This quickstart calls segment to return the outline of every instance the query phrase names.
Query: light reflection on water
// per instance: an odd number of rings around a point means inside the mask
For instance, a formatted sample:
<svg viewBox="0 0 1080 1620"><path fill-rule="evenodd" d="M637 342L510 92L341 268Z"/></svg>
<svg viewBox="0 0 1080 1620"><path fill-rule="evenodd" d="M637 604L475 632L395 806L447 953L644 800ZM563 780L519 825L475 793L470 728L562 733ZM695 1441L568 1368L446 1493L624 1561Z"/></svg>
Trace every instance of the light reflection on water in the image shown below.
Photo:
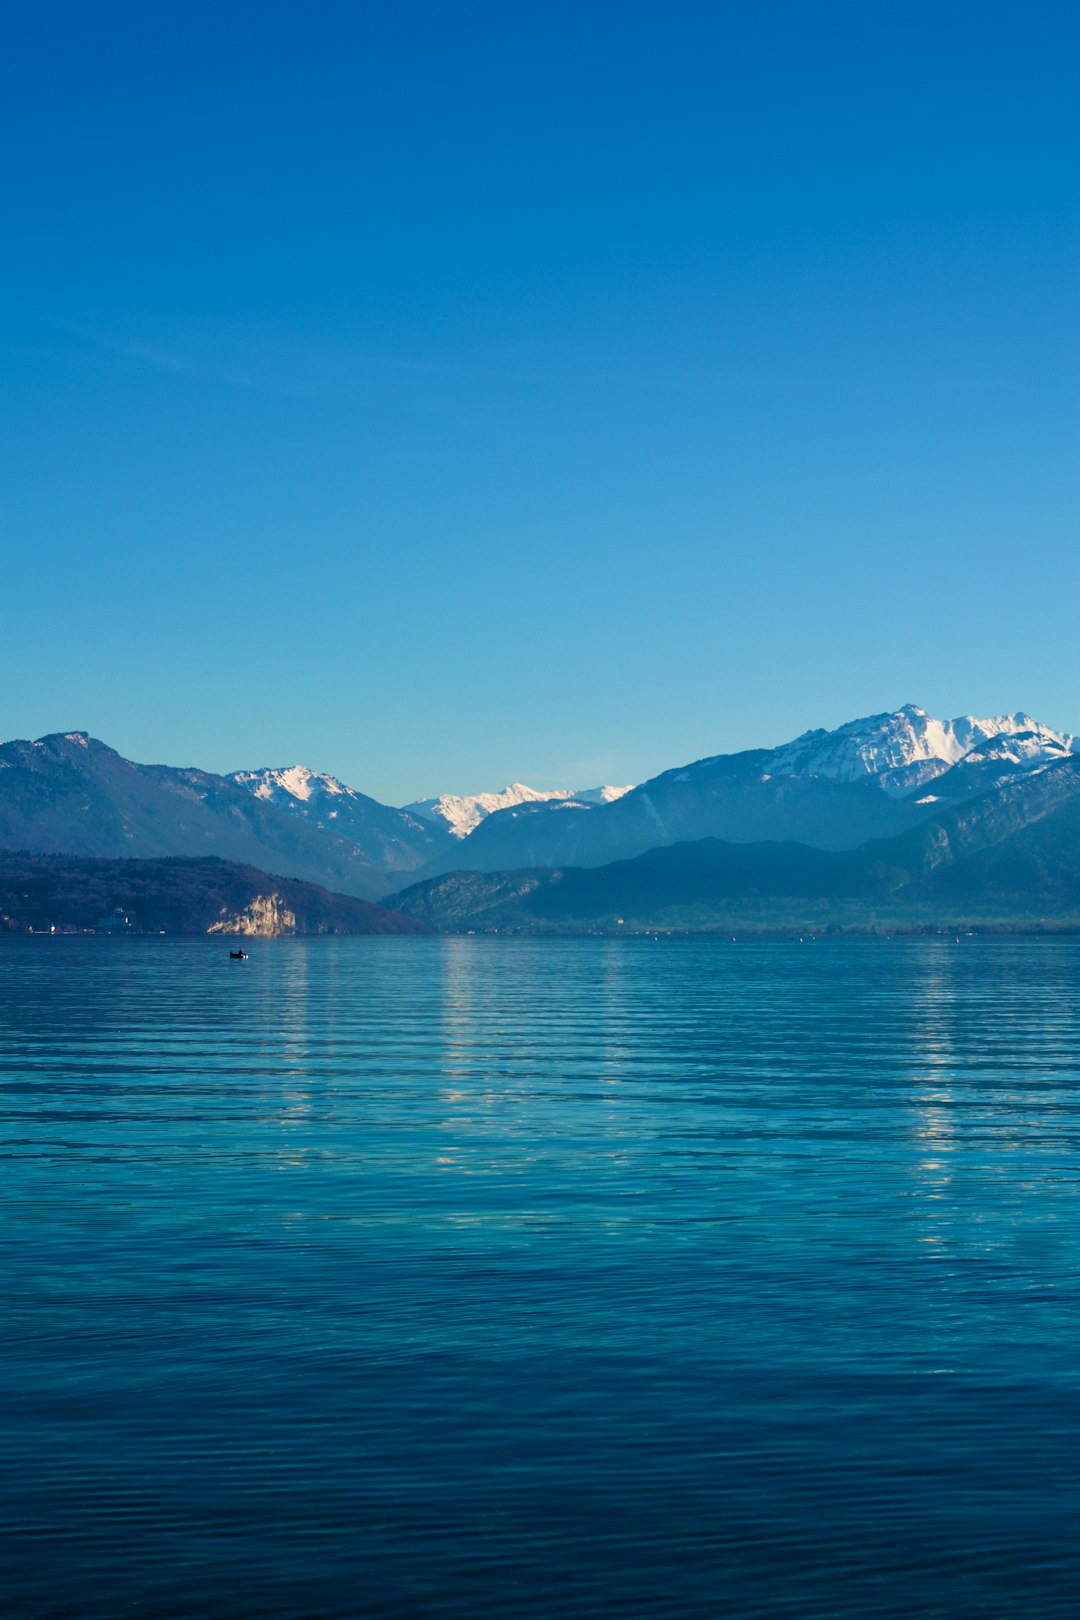
<svg viewBox="0 0 1080 1620"><path fill-rule="evenodd" d="M1080 945L1069 942L851 942L840 944L392 939L255 944L243 965L206 942L13 940L0 945L0 1082L3 1094L5 1329L0 1337L4 1616L54 1617L644 1616L653 1617L1072 1616L1080 1579L1078 1204Z"/></svg>

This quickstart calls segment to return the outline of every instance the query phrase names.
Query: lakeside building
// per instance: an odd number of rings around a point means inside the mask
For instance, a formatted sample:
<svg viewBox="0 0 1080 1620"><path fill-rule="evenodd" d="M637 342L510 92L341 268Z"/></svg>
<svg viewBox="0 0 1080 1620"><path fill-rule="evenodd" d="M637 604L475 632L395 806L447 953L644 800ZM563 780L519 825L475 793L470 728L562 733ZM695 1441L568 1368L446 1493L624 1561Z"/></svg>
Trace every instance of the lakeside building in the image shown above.
<svg viewBox="0 0 1080 1620"><path fill-rule="evenodd" d="M127 932L132 931L133 927L132 917L121 907L117 905L111 915L99 919L94 927L97 932Z"/></svg>

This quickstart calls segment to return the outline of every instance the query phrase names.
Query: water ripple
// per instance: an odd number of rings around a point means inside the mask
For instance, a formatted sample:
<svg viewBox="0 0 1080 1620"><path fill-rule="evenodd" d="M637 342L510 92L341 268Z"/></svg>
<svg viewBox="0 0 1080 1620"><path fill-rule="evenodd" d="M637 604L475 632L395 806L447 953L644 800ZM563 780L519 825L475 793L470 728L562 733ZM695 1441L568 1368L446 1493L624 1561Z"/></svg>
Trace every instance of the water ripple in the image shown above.
<svg viewBox="0 0 1080 1620"><path fill-rule="evenodd" d="M0 1390L4 1614L22 1620L447 1617L726 1617L1072 1619L1080 1577L1074 1530L1080 1500L1080 1091L1080 945L1061 941L883 941L738 945L714 941L359 940L256 943L243 965L209 942L41 939L0 943L4 1305Z"/></svg>

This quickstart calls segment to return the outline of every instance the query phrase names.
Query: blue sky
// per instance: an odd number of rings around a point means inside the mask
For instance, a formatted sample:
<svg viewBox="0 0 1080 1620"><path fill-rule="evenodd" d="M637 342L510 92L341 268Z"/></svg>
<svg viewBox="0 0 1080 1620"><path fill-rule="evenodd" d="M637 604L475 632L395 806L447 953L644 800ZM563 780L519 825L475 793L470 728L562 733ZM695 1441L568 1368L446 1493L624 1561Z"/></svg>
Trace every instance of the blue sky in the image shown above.
<svg viewBox="0 0 1080 1620"><path fill-rule="evenodd" d="M938 714L1029 709L1052 725L1080 730L1078 634L1078 14L1067 4L633 4L48 4L10 13L0 89L5 145L0 331L3 358L0 733L9 738L83 726L135 758L225 768L306 761L388 801L525 780L544 786L639 780L668 766L915 700Z"/></svg>

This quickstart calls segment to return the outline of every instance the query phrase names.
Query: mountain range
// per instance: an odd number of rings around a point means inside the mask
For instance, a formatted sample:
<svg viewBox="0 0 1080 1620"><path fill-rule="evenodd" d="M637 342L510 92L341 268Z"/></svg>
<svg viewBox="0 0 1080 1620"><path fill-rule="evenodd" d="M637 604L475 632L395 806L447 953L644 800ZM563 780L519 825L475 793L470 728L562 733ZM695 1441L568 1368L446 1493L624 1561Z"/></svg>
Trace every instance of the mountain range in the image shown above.
<svg viewBox="0 0 1080 1620"><path fill-rule="evenodd" d="M813 730L779 747L717 755L671 769L633 788L536 790L518 782L497 793L436 796L397 809L306 766L244 770L223 776L194 768L134 763L84 732L74 731L0 745L0 848L107 860L215 857L373 901L461 872L496 874L498 888L507 873L560 873L563 895L570 870L610 867L670 847L717 839L730 846L794 845L836 855L944 824L943 816L990 796L1036 811L1042 779L1065 781L1058 771L1080 760L1080 742L1024 714L941 721L910 705L828 730ZM454 907L478 905L483 884L467 895L460 883ZM445 886L408 905L432 906ZM654 861L650 870L675 872Z"/></svg>
<svg viewBox="0 0 1080 1620"><path fill-rule="evenodd" d="M387 903L440 931L559 933L723 932L743 937L756 934L965 929L1080 930L1080 755L1072 754L1034 774L1001 779L979 796L942 808L926 822L890 839L871 841L851 850L829 850L789 841L738 844L713 838L654 848L634 858L593 868L536 868L498 873L459 871L412 885Z"/></svg>
<svg viewBox="0 0 1080 1620"><path fill-rule="evenodd" d="M324 813L324 799L294 800L290 794L278 802L259 790L262 780L242 781L192 768L137 764L80 731L0 745L0 848L104 858L217 857L375 900L451 842L449 833L351 790L341 790L339 815ZM291 814L292 803L305 804L310 814Z"/></svg>
<svg viewBox="0 0 1080 1620"><path fill-rule="evenodd" d="M1075 751L1076 738L1050 729L1026 714L940 722L912 704L897 711L856 720L833 731L811 731L781 747L714 756L664 772L627 792L615 802L586 811L573 804L524 804L487 818L460 848L438 851L422 869L425 877L457 869L493 871L531 867L598 866L661 846L713 836L737 843L792 840L829 850L854 848L868 840L893 836L929 818L942 804L963 802L1003 778L1037 771Z"/></svg>

